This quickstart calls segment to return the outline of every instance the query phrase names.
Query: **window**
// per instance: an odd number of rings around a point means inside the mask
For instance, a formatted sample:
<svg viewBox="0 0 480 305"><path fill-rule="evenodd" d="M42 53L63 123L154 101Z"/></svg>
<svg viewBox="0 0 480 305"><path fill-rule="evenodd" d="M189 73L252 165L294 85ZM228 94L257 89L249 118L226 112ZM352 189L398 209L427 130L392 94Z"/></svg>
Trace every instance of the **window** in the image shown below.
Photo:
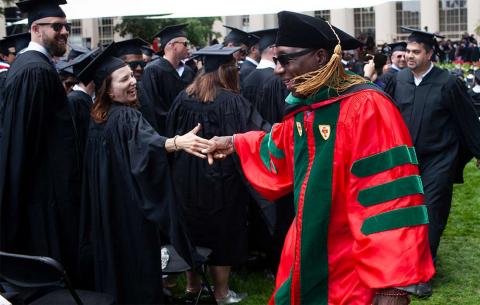
<svg viewBox="0 0 480 305"><path fill-rule="evenodd" d="M372 36L375 40L375 12L373 7L366 8L354 8L354 32L356 37L363 36L361 35Z"/></svg>
<svg viewBox="0 0 480 305"><path fill-rule="evenodd" d="M440 32L449 38L457 39L461 37L463 33L467 31L467 5L466 0L439 0L439 14Z"/></svg>
<svg viewBox="0 0 480 305"><path fill-rule="evenodd" d="M403 26L411 28L420 29L421 25L420 20L420 1L404 1L396 3L397 31L397 40L404 40L408 37L409 33L403 31L400 27Z"/></svg>
<svg viewBox="0 0 480 305"><path fill-rule="evenodd" d="M241 16L242 22L242 30L247 32L249 31L249 27L250 21L249 15L243 15Z"/></svg>
<svg viewBox="0 0 480 305"><path fill-rule="evenodd" d="M69 38L70 43L74 45L82 45L82 23L80 19L74 19L70 21L72 26L71 29L70 33Z"/></svg>
<svg viewBox="0 0 480 305"><path fill-rule="evenodd" d="M318 18L322 18L330 22L330 10L317 10L319 11L314 11L314 17Z"/></svg>
<svg viewBox="0 0 480 305"><path fill-rule="evenodd" d="M108 44L112 42L114 38L114 33L113 18L100 18L99 21L99 44L101 45Z"/></svg>

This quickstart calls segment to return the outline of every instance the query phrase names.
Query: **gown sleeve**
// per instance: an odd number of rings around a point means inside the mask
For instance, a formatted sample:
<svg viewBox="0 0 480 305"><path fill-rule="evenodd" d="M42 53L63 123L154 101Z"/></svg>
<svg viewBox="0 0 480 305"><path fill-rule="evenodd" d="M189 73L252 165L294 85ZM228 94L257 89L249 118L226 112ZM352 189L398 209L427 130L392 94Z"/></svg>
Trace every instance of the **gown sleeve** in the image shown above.
<svg viewBox="0 0 480 305"><path fill-rule="evenodd" d="M347 184L339 186L347 191L347 210L350 229L354 238L353 252L355 259L355 269L365 285L371 288L380 288L396 286L404 286L428 281L434 272L428 241L428 217L423 196L423 188L418 169L418 163L409 134L400 114L392 102L378 92L365 93L357 102L352 102L346 113L344 134L337 135L337 140L344 139L342 144L343 158L347 158L345 182L336 182Z"/></svg>
<svg viewBox="0 0 480 305"><path fill-rule="evenodd" d="M266 199L272 201L279 198L293 190L293 168L291 163L293 147L293 121L290 119L281 123L273 125L272 129L268 133L264 131L253 131L241 134L234 135L234 146L241 163L242 169L247 179L258 193Z"/></svg>

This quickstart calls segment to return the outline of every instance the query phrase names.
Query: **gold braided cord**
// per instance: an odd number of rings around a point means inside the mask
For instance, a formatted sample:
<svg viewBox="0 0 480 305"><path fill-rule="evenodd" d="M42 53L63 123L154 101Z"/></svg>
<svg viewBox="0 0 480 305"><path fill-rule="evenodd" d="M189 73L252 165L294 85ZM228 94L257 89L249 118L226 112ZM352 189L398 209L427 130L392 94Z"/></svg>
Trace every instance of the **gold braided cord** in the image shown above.
<svg viewBox="0 0 480 305"><path fill-rule="evenodd" d="M336 37L338 42L335 47L334 52L327 64L316 70L294 78L294 89L295 93L306 97L314 95L322 87L326 86L337 91L337 93L345 90L354 85L369 82L360 76L348 74L345 71L341 61L342 57L342 50L339 37L329 22L326 21L329 26Z"/></svg>

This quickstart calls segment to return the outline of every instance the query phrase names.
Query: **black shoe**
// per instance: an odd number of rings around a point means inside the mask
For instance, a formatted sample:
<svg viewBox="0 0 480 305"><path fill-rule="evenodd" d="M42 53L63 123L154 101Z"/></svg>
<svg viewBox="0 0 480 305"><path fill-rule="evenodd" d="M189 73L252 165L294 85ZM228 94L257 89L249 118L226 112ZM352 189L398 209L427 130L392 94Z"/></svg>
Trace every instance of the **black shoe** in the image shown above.
<svg viewBox="0 0 480 305"><path fill-rule="evenodd" d="M430 282L425 282L427 283L420 283L416 285L415 284L416 288L414 294L415 295L420 298L427 298L431 296L433 292L432 290L432 286Z"/></svg>

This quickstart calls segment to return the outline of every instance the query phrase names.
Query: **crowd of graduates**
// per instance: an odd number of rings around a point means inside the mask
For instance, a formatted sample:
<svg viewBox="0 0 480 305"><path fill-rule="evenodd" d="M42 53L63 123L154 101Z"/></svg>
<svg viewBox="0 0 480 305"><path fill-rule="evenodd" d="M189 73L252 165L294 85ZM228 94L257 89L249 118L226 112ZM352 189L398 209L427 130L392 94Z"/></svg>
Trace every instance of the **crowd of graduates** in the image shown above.
<svg viewBox="0 0 480 305"><path fill-rule="evenodd" d="M76 287L108 293L120 304L160 304L168 301L161 287L170 285L162 278L162 247L170 243L192 268L187 274L186 296L195 295L204 288L196 267L206 262L197 252L196 246L211 249L208 261L216 303L225 304L240 302L246 295L229 289L230 267L244 264L253 252L267 256L266 267L276 274L276 288L270 304L322 304L384 304L391 299L408 305L408 293L429 297L437 250L449 214L453 183L461 181L463 167L473 156L480 157L480 138L473 132L480 124L471 110L480 103L480 69L472 71L475 81L466 85L466 80L433 66L431 59L479 61L478 43L469 35L458 44L435 40L441 36L409 28L409 41L376 46L370 39L358 40L321 19L291 12L279 12L279 27L247 33L231 26L223 42L194 50L185 32L186 24L167 26L155 35L161 46L157 55L143 39L133 38L92 49L68 44L69 24L58 0L24 0L16 4L28 15L30 32L8 36L0 42L0 251L53 257L63 264ZM0 293L13 289L0 286Z"/></svg>

